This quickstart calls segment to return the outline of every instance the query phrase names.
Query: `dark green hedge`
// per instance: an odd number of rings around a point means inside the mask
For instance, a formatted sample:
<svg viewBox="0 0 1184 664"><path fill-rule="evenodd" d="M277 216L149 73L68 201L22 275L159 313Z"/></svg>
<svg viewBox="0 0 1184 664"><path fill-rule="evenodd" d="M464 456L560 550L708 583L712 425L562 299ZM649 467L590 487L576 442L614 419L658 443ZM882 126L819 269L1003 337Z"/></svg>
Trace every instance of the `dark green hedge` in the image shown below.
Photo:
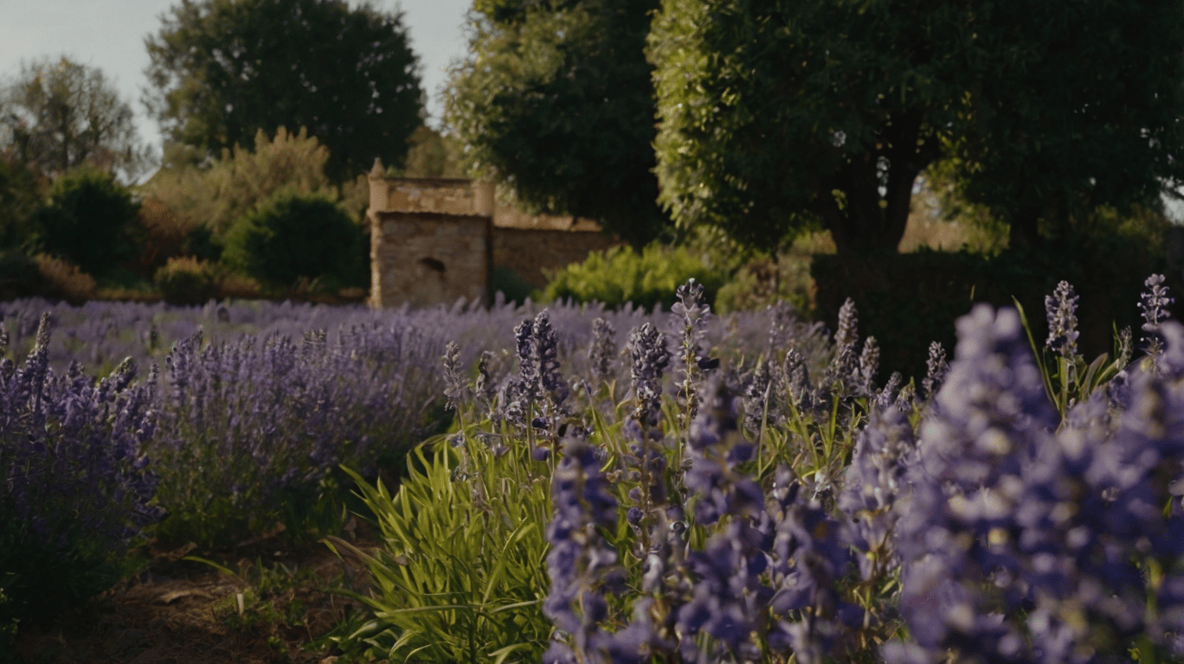
<svg viewBox="0 0 1184 664"><path fill-rule="evenodd" d="M860 335L874 335L882 348L880 381L896 370L919 379L925 376L928 344L936 339L946 347L949 358L953 358L956 319L967 313L975 302L987 302L997 306L1011 306L1013 295L1023 305L1038 344L1048 336L1044 299L1062 279L1071 283L1078 295L1079 347L1087 359L1113 350L1113 327L1131 326L1137 342L1142 321L1137 304L1146 278L1156 272L1168 276L1169 294L1179 299L1184 292L1178 270L1171 274L1162 250L1116 239L1103 243L1079 243L1052 251L1024 250L1006 251L994 257L964 251L953 253L922 251L917 253L843 258L836 255L816 255L810 270L817 284L816 315L833 329L840 305L850 296L857 306Z"/></svg>

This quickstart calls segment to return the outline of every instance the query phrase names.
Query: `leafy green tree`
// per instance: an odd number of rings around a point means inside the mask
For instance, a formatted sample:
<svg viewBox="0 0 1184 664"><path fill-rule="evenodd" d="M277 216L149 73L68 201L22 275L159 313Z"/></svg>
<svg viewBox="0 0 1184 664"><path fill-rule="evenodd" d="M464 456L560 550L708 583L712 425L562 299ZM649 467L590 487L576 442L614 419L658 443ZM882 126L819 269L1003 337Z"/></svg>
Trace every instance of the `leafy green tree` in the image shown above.
<svg viewBox="0 0 1184 664"><path fill-rule="evenodd" d="M972 190L981 198L1013 199L1017 189L1078 191L1090 177L1111 182L1089 204L1106 202L1112 193L1142 199L1168 170L1164 150L1180 146L1179 127L1163 108L1181 109L1182 47L1179 3L1165 0L1129 4L1040 2L1035 9L981 1L901 0L832 1L664 0L650 37L649 54L655 65L660 128L655 142L662 202L680 225L712 223L751 245L775 245L816 224L830 230L839 252L895 251L905 229L915 176L927 166L949 155L962 160L961 176L969 182L994 168L996 174ZM1133 154L1141 140L1143 152L1131 176L1111 161L1120 142ZM1132 95L1130 104L1118 106L1122 85ZM1139 69L1138 82L1128 86L1121 77ZM1010 187L995 195L996 184L1011 177ZM1155 100L1151 80L1159 84L1161 99ZM1039 170L1038 187L1027 178ZM1086 131L1090 121L1106 125Z"/></svg>
<svg viewBox="0 0 1184 664"><path fill-rule="evenodd" d="M364 282L366 272L360 249L365 240L362 229L335 203L328 197L281 192L236 222L227 235L224 260L269 287L279 289L296 286L301 280L329 282L333 286L340 287Z"/></svg>
<svg viewBox="0 0 1184 664"><path fill-rule="evenodd" d="M111 173L85 166L58 177L48 190L48 201L35 215L35 243L36 249L76 264L84 273L99 278L108 276L126 261L136 258L137 250L132 230L140 205L133 200L130 190L119 183Z"/></svg>
<svg viewBox="0 0 1184 664"><path fill-rule="evenodd" d="M967 88L969 122L963 124L948 148L948 172L955 178L957 195L1009 226L1011 247L1059 243L1065 238L1091 232L1089 226L1106 225L1116 211L1120 216L1146 217L1149 210L1161 210L1161 193L1171 193L1184 182L1184 159L1179 158L1184 138L1184 7L1176 0L1144 0L1119 4L1103 2L1068 3L1043 0L1025 4L1022 13L988 2L976 3L974 29L979 36L965 49L967 61L989 63L990 73Z"/></svg>
<svg viewBox="0 0 1184 664"><path fill-rule="evenodd" d="M0 251L16 249L25 249L32 238L31 222L40 202L41 184L32 169L15 159L0 153Z"/></svg>
<svg viewBox="0 0 1184 664"><path fill-rule="evenodd" d="M163 28L145 41L152 62L146 72L153 87L145 92L145 100L169 140L197 147L202 155L217 156L222 150L248 143L261 130L270 136L280 127L306 127L331 153L325 172L338 184L366 171L377 155L396 163L406 153L409 135L421 124L422 95L415 56L411 50L401 13L385 14L365 4L352 10L343 0L184 0L163 17Z"/></svg>
<svg viewBox="0 0 1184 664"><path fill-rule="evenodd" d="M460 166L460 149L453 137L444 136L436 130L424 125L416 129L410 140L410 147L403 164L402 168L388 167L388 173L393 177L426 178L464 178L465 174Z"/></svg>
<svg viewBox="0 0 1184 664"><path fill-rule="evenodd" d="M0 90L0 148L10 153L20 162L53 178L85 164L119 172L125 181L135 181L152 166L151 149L141 143L130 104L120 98L117 90L100 69L79 64L62 55L59 59L47 58L22 64L20 74Z"/></svg>
<svg viewBox="0 0 1184 664"><path fill-rule="evenodd" d="M208 228L215 237L222 238L236 220L281 191L305 194L320 194L336 198L337 193L324 171L331 156L325 146L302 130L294 135L281 126L271 138L260 129L255 135L253 149L237 145L232 149L224 149L220 157L202 168L187 162L186 149L166 148L166 165L143 188L145 194L156 198L191 223Z"/></svg>
<svg viewBox="0 0 1184 664"><path fill-rule="evenodd" d="M657 0L478 0L470 17L470 57L455 70L445 96L445 126L466 148L465 165L470 172L506 183L522 206L531 211L578 215L594 220L639 248L658 235L666 221L656 202L658 193L652 142L655 137L652 68L644 58L645 39Z"/></svg>

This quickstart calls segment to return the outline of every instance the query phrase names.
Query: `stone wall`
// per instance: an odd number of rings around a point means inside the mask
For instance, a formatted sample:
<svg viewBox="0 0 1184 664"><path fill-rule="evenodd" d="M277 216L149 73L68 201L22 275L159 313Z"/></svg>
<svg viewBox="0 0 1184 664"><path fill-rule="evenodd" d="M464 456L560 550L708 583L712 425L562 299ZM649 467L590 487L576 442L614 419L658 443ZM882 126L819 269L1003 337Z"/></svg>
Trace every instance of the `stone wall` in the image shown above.
<svg viewBox="0 0 1184 664"><path fill-rule="evenodd" d="M490 302L489 284L494 266L510 268L541 289L547 282L544 270L560 269L573 262L583 261L589 253L621 243L603 234L594 222L569 216L532 215L510 208L496 206L492 184L455 179L427 179L387 178L378 160L370 173L370 204L368 214L371 231L371 305L377 307L399 306L406 303L416 306L453 303L460 298Z"/></svg>
<svg viewBox="0 0 1184 664"><path fill-rule="evenodd" d="M569 231L538 229L508 228L493 226L493 265L514 270L530 283L539 288L545 287L548 280L544 270L558 270L570 264L583 261L591 251L598 251L622 244L619 240L595 230Z"/></svg>
<svg viewBox="0 0 1184 664"><path fill-rule="evenodd" d="M454 302L461 298L469 300L486 302L492 266L491 219L486 216L448 214L422 212L379 212L371 216L371 266L372 272L371 305L377 307L399 306L405 303L418 307Z"/></svg>

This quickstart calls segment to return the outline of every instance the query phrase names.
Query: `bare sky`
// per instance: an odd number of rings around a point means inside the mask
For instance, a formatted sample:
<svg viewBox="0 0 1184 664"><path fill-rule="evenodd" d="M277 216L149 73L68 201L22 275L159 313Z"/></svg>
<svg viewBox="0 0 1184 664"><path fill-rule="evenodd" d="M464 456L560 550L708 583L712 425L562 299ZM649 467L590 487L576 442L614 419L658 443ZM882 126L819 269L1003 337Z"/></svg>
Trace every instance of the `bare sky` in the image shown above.
<svg viewBox="0 0 1184 664"><path fill-rule="evenodd" d="M150 64L143 39L161 28L160 16L180 0L0 0L0 82L19 73L21 61L65 54L84 64L100 68L117 86L136 112L141 135L159 150L160 136L156 123L148 119L140 102L140 89L148 82L142 72ZM386 10L401 6L413 49L420 58L423 86L429 97L428 108L433 126L438 126L440 107L437 95L446 78L446 68L452 60L464 57L466 48L462 26L466 10L472 5L469 0L375 0L371 4ZM352 6L360 3L350 0Z"/></svg>

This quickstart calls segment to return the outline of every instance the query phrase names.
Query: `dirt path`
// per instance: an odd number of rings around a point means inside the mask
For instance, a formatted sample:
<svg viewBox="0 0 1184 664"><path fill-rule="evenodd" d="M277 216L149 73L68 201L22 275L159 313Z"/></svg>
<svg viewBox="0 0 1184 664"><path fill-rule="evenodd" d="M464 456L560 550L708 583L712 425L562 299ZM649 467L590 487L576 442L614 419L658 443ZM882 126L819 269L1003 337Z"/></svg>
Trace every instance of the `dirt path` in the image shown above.
<svg viewBox="0 0 1184 664"><path fill-rule="evenodd" d="M206 564L181 559L192 551L189 547L171 551L150 551L152 562L146 570L118 585L84 608L61 617L55 626L23 629L16 642L17 661L40 664L275 664L333 663L336 658L330 644L316 651L305 648L361 607L357 602L329 590L344 587L361 590L369 580L365 571L340 560L321 543L283 551L274 541L263 541L221 555L211 554L207 557L236 573L230 575ZM357 543L367 549L377 545L363 536Z"/></svg>

